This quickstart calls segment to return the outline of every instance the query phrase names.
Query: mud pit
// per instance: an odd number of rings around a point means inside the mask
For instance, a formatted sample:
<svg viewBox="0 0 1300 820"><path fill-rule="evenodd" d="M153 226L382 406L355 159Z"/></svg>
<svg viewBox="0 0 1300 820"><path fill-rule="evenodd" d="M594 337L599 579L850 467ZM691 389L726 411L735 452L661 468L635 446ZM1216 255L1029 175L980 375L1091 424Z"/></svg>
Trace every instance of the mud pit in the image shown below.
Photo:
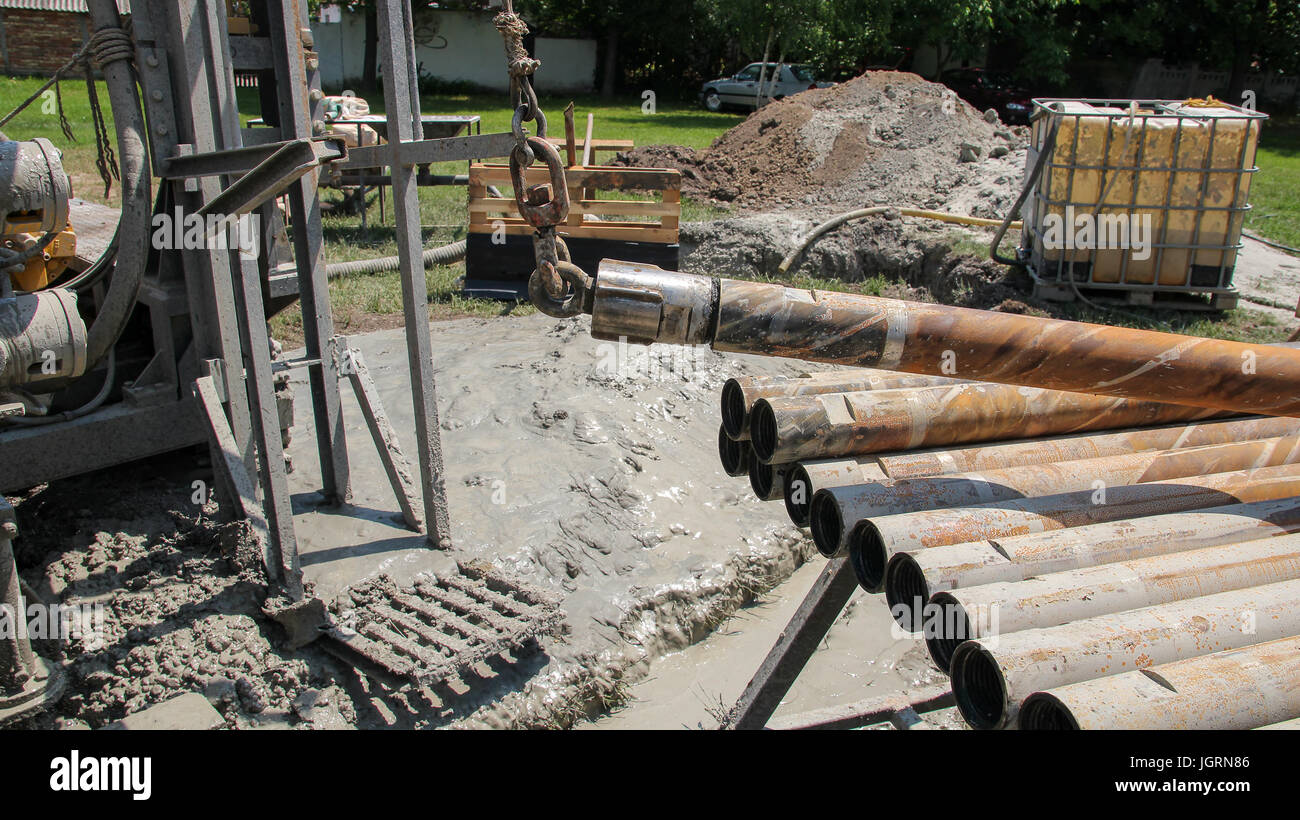
<svg viewBox="0 0 1300 820"><path fill-rule="evenodd" d="M19 501L22 575L47 601L107 604L104 646L69 645L70 692L56 712L32 721L36 726L98 727L189 690L204 693L233 727L489 727L568 726L624 703L628 685L645 676L655 659L705 639L730 616L788 578L816 552L778 504L756 502L744 481L725 476L716 463L717 395L725 378L742 373L794 373L810 369L796 362L716 354L704 349L623 347L590 339L587 321L566 322L536 316L436 323L433 335L448 489L456 551L433 551L404 525L352 395L343 397L354 488L350 509L320 508L311 414L299 406L291 446L295 520L306 578L327 602L360 581L385 574L400 582L450 569L456 559L487 558L512 576L562 595L567 629L560 637L540 639L538 653L480 664L471 676L434 689L387 685L364 677L313 645L290 652L280 627L262 614L267 592L241 525L215 522L216 505L195 506L192 481L211 478L201 453L191 452L50 485ZM351 339L363 354L408 453L415 445L401 331L385 331ZM294 389L305 395L300 373Z"/></svg>

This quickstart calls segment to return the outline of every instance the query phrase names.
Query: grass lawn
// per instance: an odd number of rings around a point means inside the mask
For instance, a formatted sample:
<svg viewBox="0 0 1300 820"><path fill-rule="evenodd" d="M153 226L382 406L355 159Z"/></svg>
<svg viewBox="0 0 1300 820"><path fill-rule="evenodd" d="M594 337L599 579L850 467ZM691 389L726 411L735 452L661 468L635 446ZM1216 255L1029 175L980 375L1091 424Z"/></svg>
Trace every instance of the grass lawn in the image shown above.
<svg viewBox="0 0 1300 820"><path fill-rule="evenodd" d="M702 149L744 117L738 113L710 113L684 102L662 101L653 115L643 113L639 97L606 102L593 96L574 97L578 136L585 134L586 114L595 114L594 136L634 140L636 145L677 144ZM1283 244L1300 245L1300 121L1268 121L1257 160L1263 172L1253 182L1251 197L1255 206L1247 228ZM95 163L93 132L84 82L73 80L63 83L65 113L78 142L69 144L61 135L57 117L39 101L2 129L11 140L47 136L64 149L64 163L79 197L105 202ZM1065 312L1076 318L1107 323L1169 328L1190 334L1275 342L1286 335L1281 323L1262 313L1244 308L1221 316L1130 310L1124 314L1100 313L1070 307ZM397 272L332 281L331 296L340 332L357 332L401 323L401 289ZM357 215L327 215L323 219L327 263L396 254L390 191L384 203L386 225L381 222L378 195L368 203L366 229ZM460 297L458 280L465 270L462 263L427 270L431 318L533 312L531 306ZM466 236L465 189L457 187L438 187L419 189L424 240L427 246L444 244ZM511 113L504 94L447 94L424 96L421 103L423 113L480 115L484 133L509 129ZM42 84L38 79L0 77L0 112L6 112ZM273 333L291 344L301 338L301 318L294 306L273 319ZM570 97L542 97L551 135L564 133L562 111ZM889 283L879 278L854 285L831 281L801 282L797 284L878 294ZM727 211L688 199L683 201L683 220L713 219ZM239 89L240 108L244 120L258 115L255 90ZM465 173L466 162L434 165L433 173ZM957 250L983 253L982 247L956 239ZM382 95L371 95L372 112L383 113ZM338 191L324 190L325 201L340 199ZM100 100L107 106L107 95L101 84ZM106 202L116 205L117 190Z"/></svg>
<svg viewBox="0 0 1300 820"><path fill-rule="evenodd" d="M1265 122L1261 134L1261 142L1256 163L1261 169L1251 183L1250 200L1254 208L1248 215L1246 226L1249 231L1293 248L1300 248L1300 116L1287 118L1276 118Z"/></svg>

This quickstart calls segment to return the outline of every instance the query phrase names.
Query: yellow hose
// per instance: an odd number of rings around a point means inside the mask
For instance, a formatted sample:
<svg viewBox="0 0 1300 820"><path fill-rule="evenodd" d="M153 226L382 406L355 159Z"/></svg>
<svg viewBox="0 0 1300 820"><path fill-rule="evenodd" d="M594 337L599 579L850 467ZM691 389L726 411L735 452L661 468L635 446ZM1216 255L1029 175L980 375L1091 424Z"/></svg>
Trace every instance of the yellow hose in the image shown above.
<svg viewBox="0 0 1300 820"><path fill-rule="evenodd" d="M852 211L839 215L818 225L807 237L784 258L778 267L778 272L784 274L809 245L822 235L849 221L866 217L895 211L903 216L929 219L950 223L979 226L998 227L1002 225L1002 220L989 219L959 215L936 211L907 208L895 208L887 206L877 206L869 208ZM1011 222L1009 228L1022 229L1022 222Z"/></svg>

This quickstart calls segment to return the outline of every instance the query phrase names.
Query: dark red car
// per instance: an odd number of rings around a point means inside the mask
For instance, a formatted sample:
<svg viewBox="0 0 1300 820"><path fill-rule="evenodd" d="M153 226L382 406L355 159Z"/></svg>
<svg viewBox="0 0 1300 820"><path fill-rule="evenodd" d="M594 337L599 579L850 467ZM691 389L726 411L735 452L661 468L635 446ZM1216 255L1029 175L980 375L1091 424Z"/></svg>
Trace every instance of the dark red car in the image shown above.
<svg viewBox="0 0 1300 820"><path fill-rule="evenodd" d="M1008 74L979 68L961 68L944 72L942 82L973 106L982 111L994 108L1004 123L1026 124L1030 113L1032 96L1028 90L1015 84Z"/></svg>

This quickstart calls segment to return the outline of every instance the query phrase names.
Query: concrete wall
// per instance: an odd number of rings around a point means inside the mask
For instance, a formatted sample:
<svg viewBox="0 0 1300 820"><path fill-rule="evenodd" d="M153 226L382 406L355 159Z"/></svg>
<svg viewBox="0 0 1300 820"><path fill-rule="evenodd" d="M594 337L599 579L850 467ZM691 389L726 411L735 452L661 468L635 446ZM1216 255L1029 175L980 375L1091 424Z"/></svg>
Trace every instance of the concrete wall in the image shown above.
<svg viewBox="0 0 1300 820"><path fill-rule="evenodd" d="M466 82L487 88L504 91L508 88L502 39L492 23L492 14L488 12L429 11L417 15L415 23L416 57L422 74L448 81ZM363 75L365 22L362 15L344 13L338 23L313 23L316 47L321 56L322 80L327 93L338 92ZM593 90L596 65L596 43L592 40L536 38L536 56L544 62L537 81L539 90L554 92L583 92Z"/></svg>

